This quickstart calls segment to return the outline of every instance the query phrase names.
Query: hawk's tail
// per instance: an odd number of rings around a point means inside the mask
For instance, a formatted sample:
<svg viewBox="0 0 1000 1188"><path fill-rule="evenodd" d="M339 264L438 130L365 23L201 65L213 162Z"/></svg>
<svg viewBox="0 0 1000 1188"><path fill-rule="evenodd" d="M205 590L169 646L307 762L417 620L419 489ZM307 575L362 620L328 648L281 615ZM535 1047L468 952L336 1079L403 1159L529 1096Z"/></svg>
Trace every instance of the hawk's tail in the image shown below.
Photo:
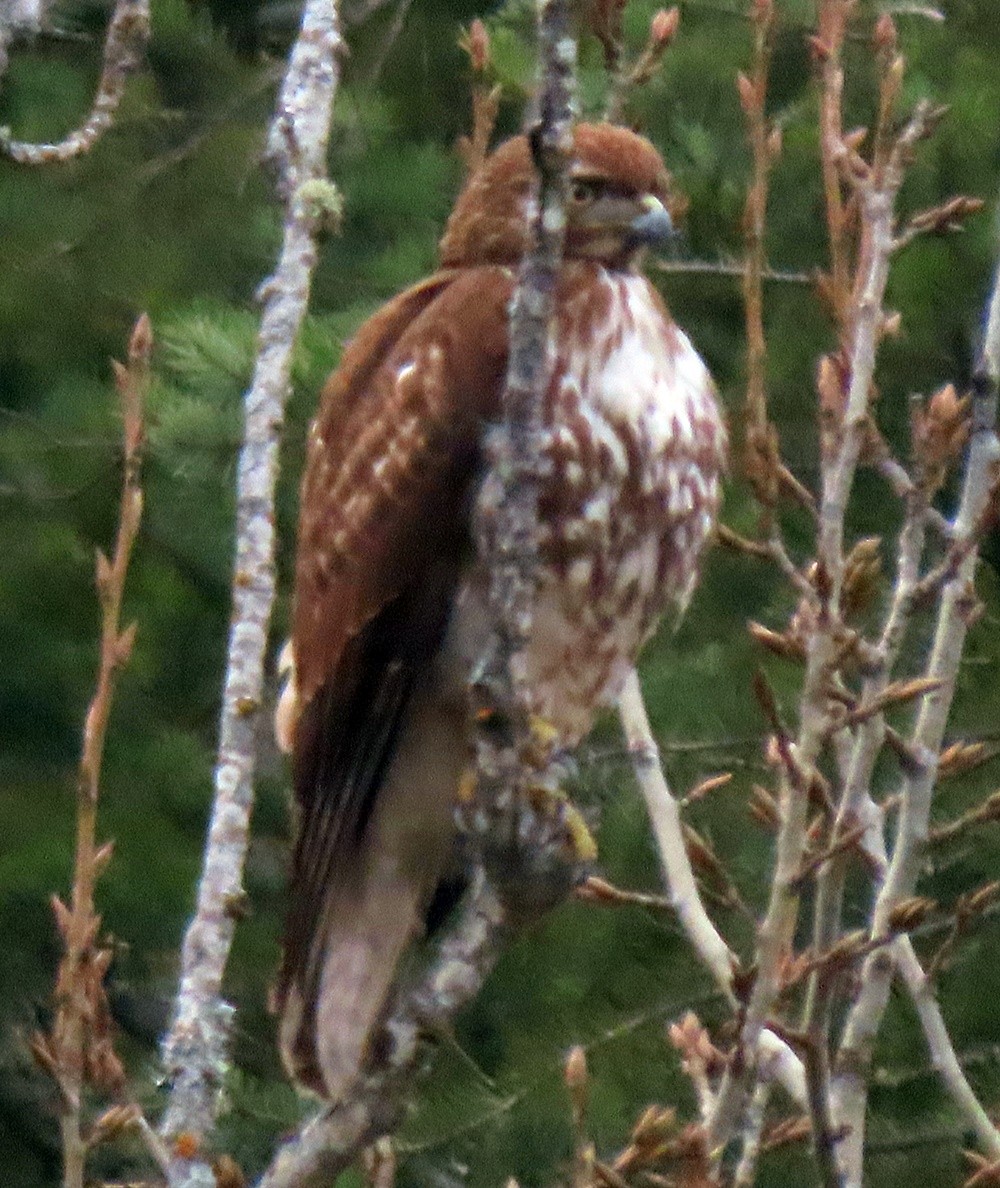
<svg viewBox="0 0 1000 1188"><path fill-rule="evenodd" d="M296 920L286 940L286 961L278 991L281 1051L286 1068L299 1083L334 1101L343 1099L377 1044L378 1030L390 1005L400 960L409 942L422 932L425 911L449 861L454 835L452 816L457 786L466 762L465 715L463 700L445 696L431 679L411 691L395 723L391 756L369 788L361 830L338 833L339 843L321 864L309 851L310 829L300 833L297 857L302 867L326 874L292 888L292 916L298 906L309 927Z"/></svg>

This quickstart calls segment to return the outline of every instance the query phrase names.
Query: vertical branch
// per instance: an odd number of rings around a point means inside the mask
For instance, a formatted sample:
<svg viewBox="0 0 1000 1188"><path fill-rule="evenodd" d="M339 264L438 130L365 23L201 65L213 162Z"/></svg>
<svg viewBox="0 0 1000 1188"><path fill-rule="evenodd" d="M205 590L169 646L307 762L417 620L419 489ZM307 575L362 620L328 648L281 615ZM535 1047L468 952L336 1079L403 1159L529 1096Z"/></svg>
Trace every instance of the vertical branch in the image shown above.
<svg viewBox="0 0 1000 1188"><path fill-rule="evenodd" d="M892 858L872 912L870 929L873 940L890 936L892 910L914 891L927 841L938 758L951 705L966 634L975 611L974 575L977 558L977 539L995 494L1000 451L996 430L998 361L1000 357L1000 317L996 316L1000 268L988 306L984 342L974 381L971 431L961 500L953 531L963 557L942 592L926 676L937 682L937 688L922 700L908 746L912 761L899 789L901 806ZM833 1086L834 1104L841 1122L850 1129L844 1156L849 1186L861 1183L864 1124L868 1077L876 1035L886 1008L895 967L894 950L888 947L874 951L865 961L860 980L861 990L849 1013L839 1049Z"/></svg>
<svg viewBox="0 0 1000 1188"><path fill-rule="evenodd" d="M97 811L106 732L117 677L130 656L135 636L135 624L121 630L121 612L128 566L141 519L143 498L140 482L144 404L149 381L149 360L152 342L150 323L144 315L137 323L130 340L127 366L115 365L115 379L123 414L124 469L115 549L111 560L99 549L96 558L96 582L101 608L100 658L95 692L86 715L78 774L75 858L70 909L54 899L56 917L66 948L59 969L56 988L57 1012L50 1038L35 1036L34 1049L56 1080L64 1103L61 1122L64 1188L83 1188L87 1147L82 1109L84 1085L89 1081L103 1081L105 1088L115 1087L121 1081L121 1065L100 1033L102 1018L107 1012L101 983L111 954L96 943L100 924L94 901L96 880L110 857L111 846L97 844Z"/></svg>
<svg viewBox="0 0 1000 1188"><path fill-rule="evenodd" d="M490 577L490 604L493 630L472 687L473 711L479 727L476 738L477 776L476 811L471 826L479 833L490 877L509 885L511 859L524 871L510 850L524 834L515 821L518 813L532 811L522 795L529 774L523 758L531 749L531 731L527 702L525 653L530 631L537 576L539 539L538 494L544 475L544 399L551 363L550 336L565 230L567 171L573 142L576 48L568 0L540 0L538 23L542 82L538 100L538 117L528 133L538 175L538 188L532 223L534 247L525 257L511 307L509 356L501 425L491 430L488 442L490 466L477 507L478 548Z"/></svg>
<svg viewBox="0 0 1000 1188"><path fill-rule="evenodd" d="M265 654L275 590L274 498L280 437L296 335L306 311L316 254L315 236L336 201L336 191L324 180L332 105L339 78L340 35L335 0L308 0L280 93L267 147L285 207L283 244L275 272L263 286L264 304L254 378L245 400L244 432L237 477L236 551L232 613L212 813L195 914L184 939L181 978L171 1027L163 1046L163 1060L172 1089L161 1131L173 1146L172 1185L213 1184L201 1152L204 1137L212 1128L227 1057L226 1049L231 1011L221 997L222 978L232 939L248 836L257 729L263 688Z"/></svg>
<svg viewBox="0 0 1000 1188"><path fill-rule="evenodd" d="M819 65L821 78L820 99L820 152L831 265L829 297L835 320L842 334L847 326L850 297L850 271L851 265L846 208L841 185L841 164L843 153L842 95L844 78L841 55L848 17L857 0L820 0L817 35L811 40L813 54Z"/></svg>
<svg viewBox="0 0 1000 1188"><path fill-rule="evenodd" d="M125 90L127 80L141 59L150 35L150 0L117 0L105 40L102 71L91 113L83 124L58 143L36 144L15 140L6 129L0 129L0 152L19 164L36 165L67 162L88 152L110 127Z"/></svg>
<svg viewBox="0 0 1000 1188"><path fill-rule="evenodd" d="M780 148L780 134L777 128L770 128L766 115L766 100L775 15L773 0L754 0L752 11L754 38L753 62L750 77L741 73L737 80L740 100L746 122L753 163L753 172L744 210L744 232L746 255L742 279L747 341L747 386L745 404L745 470L759 500L769 512L776 498L778 460L776 435L768 420L766 389L766 346L763 313L763 277L765 266L765 233L770 170Z"/></svg>

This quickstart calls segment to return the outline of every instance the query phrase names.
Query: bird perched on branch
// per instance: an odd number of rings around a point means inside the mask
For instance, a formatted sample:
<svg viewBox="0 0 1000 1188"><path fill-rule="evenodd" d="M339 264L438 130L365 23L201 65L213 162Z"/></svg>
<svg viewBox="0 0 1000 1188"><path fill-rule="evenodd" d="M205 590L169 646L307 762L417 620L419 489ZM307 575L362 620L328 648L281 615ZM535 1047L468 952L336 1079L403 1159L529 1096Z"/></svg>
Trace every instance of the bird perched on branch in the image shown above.
<svg viewBox="0 0 1000 1188"><path fill-rule="evenodd" d="M297 826L283 962L276 993L283 1061L297 1081L331 1099L342 1098L374 1049L401 956L422 927L424 913L453 851L455 795L471 757L466 685L487 638L486 577L475 556L469 523L483 473L485 427L500 418L508 345L508 310L520 261L529 246L535 175L527 140L508 140L481 164L461 193L440 244L440 271L391 300L358 331L326 385L310 432L301 498L293 632L286 658L289 678L278 707L278 739L293 755ZM548 474L540 494L540 568L526 668L531 708L565 747L586 735L598 710L615 699L640 648L667 609L689 598L719 504L725 437L709 373L638 266L644 249L671 234L669 179L660 156L648 141L620 127L581 124L575 129L564 259L558 285L545 413Z"/></svg>

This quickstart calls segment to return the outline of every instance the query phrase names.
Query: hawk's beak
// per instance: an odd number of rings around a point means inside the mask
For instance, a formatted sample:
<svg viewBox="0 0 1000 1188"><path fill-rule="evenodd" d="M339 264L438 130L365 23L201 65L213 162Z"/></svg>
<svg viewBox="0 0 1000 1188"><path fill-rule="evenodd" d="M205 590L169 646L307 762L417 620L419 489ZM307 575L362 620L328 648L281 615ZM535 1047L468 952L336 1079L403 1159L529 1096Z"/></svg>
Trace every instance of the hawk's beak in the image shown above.
<svg viewBox="0 0 1000 1188"><path fill-rule="evenodd" d="M642 212L629 224L628 237L630 245L635 247L663 245L674 236L674 226L669 213L661 201L653 195L645 195L641 201Z"/></svg>

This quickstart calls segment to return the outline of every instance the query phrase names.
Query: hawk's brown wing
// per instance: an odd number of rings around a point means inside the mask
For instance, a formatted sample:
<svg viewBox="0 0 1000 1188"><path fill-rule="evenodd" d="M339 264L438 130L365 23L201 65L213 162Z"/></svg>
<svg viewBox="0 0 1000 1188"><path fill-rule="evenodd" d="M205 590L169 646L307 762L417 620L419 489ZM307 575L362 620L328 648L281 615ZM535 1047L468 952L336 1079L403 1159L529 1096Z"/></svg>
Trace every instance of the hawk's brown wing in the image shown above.
<svg viewBox="0 0 1000 1188"><path fill-rule="evenodd" d="M297 714L294 736L294 775L299 814L278 1002L283 1009L293 988L296 1018L289 1062L308 1080L316 1079L311 1019L324 963L329 960L331 899L365 859L362 837L405 722L413 688L426 673L445 631L453 591L469 547L469 516L479 465L484 422L498 415L507 352L507 307L514 281L504 268L443 272L394 299L362 328L325 388L310 439L302 491L293 634Z"/></svg>

